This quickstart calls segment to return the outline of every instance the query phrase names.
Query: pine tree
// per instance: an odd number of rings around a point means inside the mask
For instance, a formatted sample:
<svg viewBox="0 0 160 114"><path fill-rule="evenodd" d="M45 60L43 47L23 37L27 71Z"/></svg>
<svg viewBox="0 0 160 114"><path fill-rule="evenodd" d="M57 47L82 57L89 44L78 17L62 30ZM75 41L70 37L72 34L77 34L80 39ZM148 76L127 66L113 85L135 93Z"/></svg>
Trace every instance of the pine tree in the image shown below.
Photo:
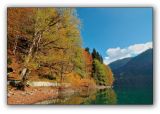
<svg viewBox="0 0 160 114"><path fill-rule="evenodd" d="M90 54L90 50L89 47L86 47L85 50L87 52Z"/></svg>
<svg viewBox="0 0 160 114"><path fill-rule="evenodd" d="M100 55L98 51L97 52L95 48L94 47L92 54L93 59L97 59L98 60L102 63L103 63L103 59L101 55Z"/></svg>

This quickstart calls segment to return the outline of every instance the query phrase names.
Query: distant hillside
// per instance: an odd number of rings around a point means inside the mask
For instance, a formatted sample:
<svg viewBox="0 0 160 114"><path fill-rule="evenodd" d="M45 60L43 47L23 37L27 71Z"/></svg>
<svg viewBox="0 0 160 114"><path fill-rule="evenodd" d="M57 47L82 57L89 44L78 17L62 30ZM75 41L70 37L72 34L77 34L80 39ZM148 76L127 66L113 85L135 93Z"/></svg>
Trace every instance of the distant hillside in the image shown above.
<svg viewBox="0 0 160 114"><path fill-rule="evenodd" d="M127 61L121 60L123 61L119 60L118 63L123 63L121 64L117 64L122 67L120 67L112 70L114 74L116 80L115 82L115 86L122 86L120 87L127 86L131 86L140 88L141 87L151 87L152 89L153 81L152 83L153 79L153 49L148 49L148 50L135 57L131 59L124 65L124 63ZM114 68L116 67L110 66ZM116 63L115 61L114 66ZM110 64L113 65L113 64L114 63Z"/></svg>
<svg viewBox="0 0 160 114"><path fill-rule="evenodd" d="M124 66L126 64L132 59L130 58L123 58L125 59L121 59L113 62L109 64L109 66L112 70L113 71L119 68Z"/></svg>

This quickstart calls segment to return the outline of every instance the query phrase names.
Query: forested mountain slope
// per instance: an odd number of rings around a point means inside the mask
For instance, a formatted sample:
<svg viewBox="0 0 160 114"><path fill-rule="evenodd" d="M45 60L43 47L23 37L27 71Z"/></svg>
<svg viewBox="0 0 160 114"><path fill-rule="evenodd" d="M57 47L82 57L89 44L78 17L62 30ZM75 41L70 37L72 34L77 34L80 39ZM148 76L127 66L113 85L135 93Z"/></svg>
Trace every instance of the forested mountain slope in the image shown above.
<svg viewBox="0 0 160 114"><path fill-rule="evenodd" d="M115 84L115 85L120 87L121 86L129 86L140 87L138 88L143 87L152 87L153 81L152 83L153 79L153 49L148 49L148 50L133 58L128 61L128 63L121 67L115 70L113 70L114 75L116 79Z"/></svg>

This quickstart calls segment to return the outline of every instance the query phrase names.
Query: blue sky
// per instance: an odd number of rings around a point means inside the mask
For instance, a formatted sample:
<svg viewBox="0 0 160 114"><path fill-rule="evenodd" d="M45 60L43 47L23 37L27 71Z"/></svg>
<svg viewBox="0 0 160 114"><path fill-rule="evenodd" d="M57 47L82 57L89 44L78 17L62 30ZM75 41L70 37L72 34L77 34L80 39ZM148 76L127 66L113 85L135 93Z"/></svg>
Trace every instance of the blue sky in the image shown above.
<svg viewBox="0 0 160 114"><path fill-rule="evenodd" d="M124 49L134 44L143 44L147 42L151 42L152 40L152 8L77 8L77 13L82 23L81 34L83 42L83 47L88 47L91 49L95 48L100 52L103 57L103 58L107 57L106 51L110 48L117 48Z"/></svg>

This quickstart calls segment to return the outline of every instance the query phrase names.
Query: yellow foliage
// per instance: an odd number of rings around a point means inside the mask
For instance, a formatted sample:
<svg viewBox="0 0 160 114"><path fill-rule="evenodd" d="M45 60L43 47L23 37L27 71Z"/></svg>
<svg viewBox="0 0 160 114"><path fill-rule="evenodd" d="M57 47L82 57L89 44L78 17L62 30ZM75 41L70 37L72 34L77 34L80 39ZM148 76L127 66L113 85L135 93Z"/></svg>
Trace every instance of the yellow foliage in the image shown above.
<svg viewBox="0 0 160 114"><path fill-rule="evenodd" d="M108 85L112 85L114 81L114 77L112 71L108 65L104 65L106 74L107 74L107 83Z"/></svg>
<svg viewBox="0 0 160 114"><path fill-rule="evenodd" d="M97 85L96 84L93 78L81 78L81 76L75 73L71 73L69 74L65 77L65 81L71 83L72 87L75 87L76 88L84 85L85 84L89 85L89 87L93 88Z"/></svg>

